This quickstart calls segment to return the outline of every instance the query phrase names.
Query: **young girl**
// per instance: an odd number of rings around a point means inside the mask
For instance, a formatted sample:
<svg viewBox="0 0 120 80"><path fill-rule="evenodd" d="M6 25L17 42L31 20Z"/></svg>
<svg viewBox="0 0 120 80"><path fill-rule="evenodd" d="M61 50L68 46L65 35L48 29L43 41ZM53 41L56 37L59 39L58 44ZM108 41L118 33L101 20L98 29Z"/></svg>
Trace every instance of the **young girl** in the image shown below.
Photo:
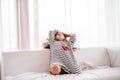
<svg viewBox="0 0 120 80"><path fill-rule="evenodd" d="M76 41L75 37L77 36L74 34L66 34L60 31L51 31L49 32L50 46L50 51L51 57L50 70L51 74L55 75L67 73L78 74L80 73L80 66L78 65L74 56L72 48L75 41ZM67 37L70 37L69 41L66 40Z"/></svg>

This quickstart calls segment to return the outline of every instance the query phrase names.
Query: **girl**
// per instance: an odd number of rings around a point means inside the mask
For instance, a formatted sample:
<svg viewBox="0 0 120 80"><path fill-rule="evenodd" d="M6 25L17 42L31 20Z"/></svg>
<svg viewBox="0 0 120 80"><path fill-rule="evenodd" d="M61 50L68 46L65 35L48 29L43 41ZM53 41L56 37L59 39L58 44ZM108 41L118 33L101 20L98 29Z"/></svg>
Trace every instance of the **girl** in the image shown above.
<svg viewBox="0 0 120 80"><path fill-rule="evenodd" d="M51 31L49 32L50 46L50 51L51 57L50 70L51 74L56 75L66 73L68 73L77 74L75 73L79 74L80 72L80 65L79 67L74 56L72 48L75 41L76 41L75 37L77 36L74 34L66 34L60 31ZM69 41L66 40L67 37L70 37Z"/></svg>

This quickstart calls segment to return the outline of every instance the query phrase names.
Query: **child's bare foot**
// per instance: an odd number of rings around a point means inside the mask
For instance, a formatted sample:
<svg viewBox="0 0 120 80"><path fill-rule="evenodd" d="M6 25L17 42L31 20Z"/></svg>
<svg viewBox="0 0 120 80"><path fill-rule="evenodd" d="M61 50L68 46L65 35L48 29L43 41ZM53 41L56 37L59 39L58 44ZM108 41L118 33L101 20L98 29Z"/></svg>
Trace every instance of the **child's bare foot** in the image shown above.
<svg viewBox="0 0 120 80"><path fill-rule="evenodd" d="M55 64L50 67L50 72L54 75L59 75L61 71L61 67L59 65Z"/></svg>

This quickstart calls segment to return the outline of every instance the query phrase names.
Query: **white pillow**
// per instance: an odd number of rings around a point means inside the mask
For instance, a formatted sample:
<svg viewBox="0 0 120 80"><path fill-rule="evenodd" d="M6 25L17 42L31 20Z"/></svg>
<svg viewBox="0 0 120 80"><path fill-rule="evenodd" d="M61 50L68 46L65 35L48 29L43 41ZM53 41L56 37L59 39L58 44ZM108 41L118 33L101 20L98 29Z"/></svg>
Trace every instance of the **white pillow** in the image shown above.
<svg viewBox="0 0 120 80"><path fill-rule="evenodd" d="M79 65L80 64L83 62L87 62L91 64L93 64L99 66L110 66L110 63L108 54L106 48L81 48L81 49L75 52L74 51L76 59Z"/></svg>
<svg viewBox="0 0 120 80"><path fill-rule="evenodd" d="M116 47L112 48L108 48L108 52L110 57L111 65L111 67L120 67L120 47Z"/></svg>

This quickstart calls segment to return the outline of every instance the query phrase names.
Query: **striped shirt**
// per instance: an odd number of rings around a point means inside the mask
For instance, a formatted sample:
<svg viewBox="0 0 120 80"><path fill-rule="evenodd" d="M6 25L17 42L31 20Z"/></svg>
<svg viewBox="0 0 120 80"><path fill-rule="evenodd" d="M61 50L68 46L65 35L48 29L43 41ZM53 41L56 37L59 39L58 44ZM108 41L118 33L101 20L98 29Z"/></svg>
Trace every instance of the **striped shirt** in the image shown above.
<svg viewBox="0 0 120 80"><path fill-rule="evenodd" d="M75 38L70 38L70 40L68 41L58 41L54 40L55 33L54 31L54 35L52 31L51 30L49 34L50 40L50 48L51 60L51 64L50 62L51 66L53 64L59 64L63 70L67 72L67 73L71 73L75 74L76 73L80 73L80 66L78 65L74 56L72 48L74 43L76 40ZM52 38L51 40L51 36L52 34Z"/></svg>

